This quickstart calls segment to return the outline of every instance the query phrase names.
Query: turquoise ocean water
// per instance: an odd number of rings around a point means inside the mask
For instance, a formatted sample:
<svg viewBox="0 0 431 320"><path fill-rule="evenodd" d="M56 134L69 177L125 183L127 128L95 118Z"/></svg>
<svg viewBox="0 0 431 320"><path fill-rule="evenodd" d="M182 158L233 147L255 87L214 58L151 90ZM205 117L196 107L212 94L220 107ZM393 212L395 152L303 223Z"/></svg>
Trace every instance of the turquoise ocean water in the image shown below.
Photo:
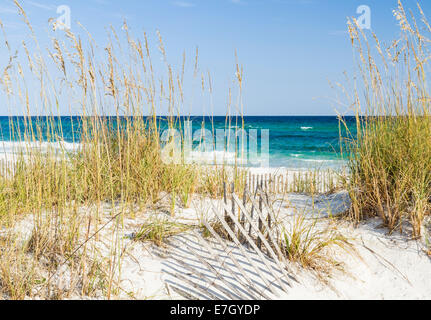
<svg viewBox="0 0 431 320"><path fill-rule="evenodd" d="M337 116L245 116L244 121L244 128L246 132L252 129L260 130L265 129L269 130L269 166L306 169L313 168L339 168L344 164L340 157L339 149L339 122ZM80 143L80 136L79 132L80 122L78 117L62 117L54 119L55 125L66 143L75 144ZM10 118L6 117L0 117L0 138L3 152L9 152L12 145L18 143L24 137L12 133ZM209 129L222 129L226 127L226 117L189 117L193 124L193 131L204 126ZM24 118L15 117L15 133L18 126L24 128ZM231 127L242 127L241 119L231 118ZM350 128L354 128L354 117L346 117L345 119ZM38 119L32 118L43 126L46 119L42 118ZM46 134L42 133L38 140L47 140Z"/></svg>

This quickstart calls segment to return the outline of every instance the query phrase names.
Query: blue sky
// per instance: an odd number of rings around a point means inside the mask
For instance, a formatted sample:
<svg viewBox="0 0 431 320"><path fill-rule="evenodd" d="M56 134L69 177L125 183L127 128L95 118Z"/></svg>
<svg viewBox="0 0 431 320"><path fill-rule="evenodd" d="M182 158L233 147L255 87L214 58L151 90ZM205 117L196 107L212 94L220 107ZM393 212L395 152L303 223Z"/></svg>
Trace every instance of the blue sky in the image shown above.
<svg viewBox="0 0 431 320"><path fill-rule="evenodd" d="M50 17L57 17L56 8L60 5L68 5L71 9L72 31L79 28L76 23L80 22L92 33L97 42L103 43L106 38L105 27L111 25L120 29L123 19L127 20L134 35L139 37L144 30L155 40L155 30L160 30L167 48L168 57L179 58L184 50L191 57L198 45L202 67L211 71L214 85L214 114L224 114L227 89L234 73L235 49L244 68L244 110L247 115L333 115L336 109L344 114L349 110L334 103L335 91L329 87L328 81L343 81L343 71L352 72L352 51L346 29L346 17L357 17L356 9L360 5L368 5L371 9L372 29L381 39L389 41L397 35L399 29L391 11L398 5L396 0L165 0L21 0L40 39L46 36L47 22ZM19 42L24 35L24 28L15 15L12 0L0 0L0 18L5 25L11 42ZM426 14L431 17L431 1L425 0L420 3ZM7 57L0 47L0 67L5 66ZM416 1L404 0L404 6L414 9ZM201 113L196 105L191 112L195 114ZM0 115L6 111L0 105Z"/></svg>

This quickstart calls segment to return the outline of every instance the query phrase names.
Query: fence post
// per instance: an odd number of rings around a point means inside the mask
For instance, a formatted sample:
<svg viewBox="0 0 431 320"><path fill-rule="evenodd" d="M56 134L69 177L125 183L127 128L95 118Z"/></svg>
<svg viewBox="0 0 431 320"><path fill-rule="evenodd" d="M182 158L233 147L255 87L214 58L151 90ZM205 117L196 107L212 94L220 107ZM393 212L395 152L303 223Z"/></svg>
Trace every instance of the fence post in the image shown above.
<svg viewBox="0 0 431 320"><path fill-rule="evenodd" d="M241 209L240 211L239 209L240 222L241 226L245 229L245 219L244 214ZM244 186L243 195L243 205L245 209L246 207L246 201L247 185L247 181ZM239 229L238 231L239 235L239 239L240 243L244 243L246 239L245 238L240 231Z"/></svg>
<svg viewBox="0 0 431 320"><path fill-rule="evenodd" d="M263 184L261 181L260 189L261 191L259 195L259 209L260 213L262 213L263 207L262 190L263 192ZM259 214L258 224L258 228L260 232L262 232L263 226L263 224L260 216ZM260 238L258 236L257 241L257 245L259 249L261 249L262 243Z"/></svg>
<svg viewBox="0 0 431 320"><path fill-rule="evenodd" d="M231 200L232 214L236 219L235 206L235 202L233 196L233 195L235 192L235 184L233 181L231 184ZM235 225L231 218L230 218L229 222L230 222L229 228L230 226L231 228L234 232L235 234L235 229L236 229Z"/></svg>

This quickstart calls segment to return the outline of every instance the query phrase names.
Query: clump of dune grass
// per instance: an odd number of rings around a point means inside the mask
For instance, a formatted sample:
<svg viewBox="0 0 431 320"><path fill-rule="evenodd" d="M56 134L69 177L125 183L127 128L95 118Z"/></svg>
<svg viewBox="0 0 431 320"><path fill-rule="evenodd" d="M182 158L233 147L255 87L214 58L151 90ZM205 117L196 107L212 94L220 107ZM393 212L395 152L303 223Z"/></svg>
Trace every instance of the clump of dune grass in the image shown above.
<svg viewBox="0 0 431 320"><path fill-rule="evenodd" d="M331 170L322 170L318 168L303 172L299 171L293 173L292 181L288 184L286 192L299 193L313 194L326 193L333 193L338 190L342 189L344 184L343 181L345 177L344 173L340 170L339 172Z"/></svg>
<svg viewBox="0 0 431 320"><path fill-rule="evenodd" d="M390 231L397 229L404 231L408 225L413 238L418 238L421 233L421 225L425 216L430 214L431 184L431 129L429 84L427 79L429 63L429 37L431 30L424 13L418 3L418 8L421 22L417 21L413 13L406 13L400 0L394 15L400 26L400 37L384 47L374 33L370 34L373 40L367 39L370 35L359 28L355 21L349 22L349 32L357 59L360 79L352 96L356 117L356 132L346 138L347 143L343 153L348 162L350 174L348 187L352 202L351 217L357 221L370 216L379 216Z"/></svg>
<svg viewBox="0 0 431 320"><path fill-rule="evenodd" d="M0 279L0 294L12 299L41 298L57 299L83 296L109 299L117 297L121 291L118 281L121 270L121 245L124 218L154 206L168 194L173 215L178 204L188 207L194 193L216 197L223 195L223 184L233 172L233 190L241 195L245 188L245 172L236 168L217 167L213 170L201 165L184 163L180 152L180 162L164 162L161 138L164 129L181 129L183 119L177 115L185 104L185 61L177 68L169 63L162 38L158 35L157 47L162 59L153 59L153 50L145 33L142 39L133 38L124 22L121 37L113 27L108 32L108 42L100 46L83 28L84 34L78 35L69 30L52 31L47 51L42 50L27 15L18 1L14 1L30 35L16 48L11 48L7 37L2 40L11 56L2 72L1 85L7 100L9 110L23 110L22 119L10 117L11 139L23 142L14 152L13 164L6 175L0 177L0 231L6 230L5 240L1 240ZM162 245L168 237L187 230L189 226L163 220L150 222L142 226L136 238ZM193 60L193 81L201 85L203 95L212 91L210 80L199 68L198 55ZM233 108L242 115L242 70L237 64L238 104ZM70 126L76 149L71 151L66 148L63 126ZM21 239L20 224L27 222L31 231L28 239ZM63 118L59 116L66 106L75 118ZM175 137L170 137L165 144L175 143ZM230 91L228 110L232 108ZM168 113L164 118L158 113ZM185 137L180 136L180 145Z"/></svg>
<svg viewBox="0 0 431 320"><path fill-rule="evenodd" d="M431 259L431 240L429 236L429 234L425 239L426 247L425 252Z"/></svg>
<svg viewBox="0 0 431 320"><path fill-rule="evenodd" d="M429 218L424 222L423 226L423 230L422 235L425 246L424 252L431 258L431 219Z"/></svg>
<svg viewBox="0 0 431 320"><path fill-rule="evenodd" d="M37 263L32 257L25 255L24 248L15 243L11 243L12 239L0 239L0 251L2 258L0 261L0 298L7 299L21 300L31 295L35 283L37 283Z"/></svg>
<svg viewBox="0 0 431 320"><path fill-rule="evenodd" d="M171 221L165 218L153 218L143 224L140 229L137 233L133 235L133 239L136 241L150 242L158 246L165 246L169 238L189 230L193 228L193 226Z"/></svg>
<svg viewBox="0 0 431 320"><path fill-rule="evenodd" d="M102 262L102 258L95 252L94 242L88 241L89 234L81 234L87 228L80 228L81 223L86 223L76 215L66 214L62 217L51 213L43 215L37 214L29 219L19 222L5 231L1 243L2 258L0 262L0 293L8 299L24 299L31 298L60 299L80 296L97 297L107 294L108 286L105 286L110 276ZM85 225L89 228L90 224Z"/></svg>
<svg viewBox="0 0 431 320"><path fill-rule="evenodd" d="M320 280L326 281L334 270L344 271L344 265L340 257L342 253L357 254L351 241L339 231L337 221L331 218L327 220L307 217L307 212L295 212L293 219L288 219L279 211L284 207L283 203L285 199L279 195L268 192L262 183L252 194L247 189L241 199L236 192L227 192L222 209L224 215L217 210L216 205L211 206L215 217L209 221L203 218L202 223L202 238L214 237L218 242L226 241L240 249L246 255L242 246L257 253L262 260L265 256L269 257L277 263L276 269L282 273L291 270L291 265L296 264L303 268L312 270Z"/></svg>
<svg viewBox="0 0 431 320"><path fill-rule="evenodd" d="M343 270L343 263L335 257L337 248L347 252L353 252L353 247L348 238L347 238L338 231L336 225L330 223L324 226L317 224L318 219L307 219L301 214L297 214L288 228L285 228L282 234L283 248L287 257L290 261L299 263L302 267L316 271L318 275L329 275L333 269Z"/></svg>
<svg viewBox="0 0 431 320"><path fill-rule="evenodd" d="M0 235L0 294L13 299L36 298L59 298L83 296L113 298L121 291L117 284L121 261L120 244L124 218L138 211L153 207L167 195L171 202L171 214L178 205L188 207L194 193L216 195L220 193L224 169L211 172L199 165L186 163L181 152L180 161L166 162L163 158L162 132L166 129L181 129L183 118L177 116L185 103L186 56L178 69L169 63L161 35L157 34L157 49L163 59L153 59L154 51L145 33L142 39L133 38L125 22L120 37L115 29L109 29L107 43L97 45L91 35L82 27L82 32L76 34L69 30L59 31L54 29L48 34L51 44L42 49L27 15L19 1L14 1L21 19L28 29L29 37L13 49L4 30L2 40L11 57L1 72L0 84L7 101L9 110L22 110L22 117L9 117L10 140L22 142L15 148L12 160L0 173L0 232L6 232ZM186 226L159 221L143 227L139 235L140 240L150 239L159 245L172 234L186 230ZM211 95L211 78L200 71L197 51L192 64L192 81L202 86L202 96ZM77 146L72 150L67 149L63 130L70 126L73 143ZM29 239L21 239L20 228L25 221L31 230ZM236 76L241 91L242 73L237 65ZM109 235L108 249L101 249L102 240ZM59 117L66 109L76 117ZM175 138L168 137L164 144L174 144ZM240 98L237 106L228 105L227 109L240 109ZM166 112L166 117L157 116ZM180 136L180 145L185 137Z"/></svg>
<svg viewBox="0 0 431 320"><path fill-rule="evenodd" d="M234 186L235 192L242 194L247 186L246 185L247 170L236 167L216 166L213 168L201 169L202 172L199 176L199 183L197 184L198 188L196 191L201 194L207 195L213 198L221 198L224 193L224 183L229 180Z"/></svg>

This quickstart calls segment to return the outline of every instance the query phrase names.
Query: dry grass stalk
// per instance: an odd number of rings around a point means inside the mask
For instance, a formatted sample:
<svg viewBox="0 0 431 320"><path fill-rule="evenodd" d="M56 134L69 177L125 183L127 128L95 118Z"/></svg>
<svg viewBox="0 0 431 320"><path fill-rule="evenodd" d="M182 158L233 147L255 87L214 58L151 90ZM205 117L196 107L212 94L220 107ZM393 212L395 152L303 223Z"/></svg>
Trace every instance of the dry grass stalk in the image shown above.
<svg viewBox="0 0 431 320"><path fill-rule="evenodd" d="M183 89L185 85L184 59L179 73L168 63L161 36L158 42L164 58L163 70L158 70L151 55L152 49L145 33L143 42L132 37L125 23L123 38L112 27L108 32L109 41L102 49L98 47L91 35L84 29L87 39L68 30L60 34L54 32L50 48L42 50L22 5L14 1L31 36L31 42L19 44L16 51L23 50L23 62L5 37L10 56L7 66L2 71L2 88L8 98L9 110L23 110L23 118L9 117L11 139L24 142L14 150L15 158L9 159L0 177L0 227L10 230L6 242L1 242L2 258L0 264L0 294L16 299L43 297L93 296L108 298L115 297L120 289L115 286L120 271L121 257L120 247L122 223L128 213L154 206L168 193L172 209L179 205L187 207L193 194L197 192L217 194L222 189L220 177L225 175L224 167L219 168L209 177L199 165L165 163L161 156L160 132L167 128L181 128L183 119L176 115L182 105L186 103ZM99 249L101 235L92 236L91 231L99 229L107 204L121 213L110 224L111 249L103 253ZM182 226L155 223L144 229L140 236L161 244L169 234L184 231ZM33 219L32 236L27 245L12 240L14 230L25 217ZM66 292L50 280L58 278L61 267L73 273ZM66 107L73 114L78 114L75 118L60 118ZM166 96L169 116L164 120L156 115L165 110ZM65 142L69 139L78 144L76 149L68 150ZM64 127L70 127L72 138L65 136ZM81 215L90 208L95 208L89 216ZM29 83L36 94L30 95ZM159 72L164 73L167 77L159 77Z"/></svg>
<svg viewBox="0 0 431 320"><path fill-rule="evenodd" d="M429 62L429 25L422 10L418 4L422 26L417 25L414 13L408 16L400 0L398 7L393 13L400 26L400 37L392 42L386 49L382 48L377 36L373 34L375 50L355 21L349 21L349 32L354 50L357 55L358 69L360 73L359 82L355 87L363 88L363 94L356 89L352 94L352 103L356 117L356 125L355 132L349 132L346 123L342 121L348 132L344 138L346 147L343 151L345 157L349 162L350 177L347 184L352 201L351 217L357 221L370 216L379 216L391 232L398 228L401 232L407 229L413 238L420 238L422 226L425 216L430 215L431 183L431 134L429 86L427 78L427 66Z"/></svg>

